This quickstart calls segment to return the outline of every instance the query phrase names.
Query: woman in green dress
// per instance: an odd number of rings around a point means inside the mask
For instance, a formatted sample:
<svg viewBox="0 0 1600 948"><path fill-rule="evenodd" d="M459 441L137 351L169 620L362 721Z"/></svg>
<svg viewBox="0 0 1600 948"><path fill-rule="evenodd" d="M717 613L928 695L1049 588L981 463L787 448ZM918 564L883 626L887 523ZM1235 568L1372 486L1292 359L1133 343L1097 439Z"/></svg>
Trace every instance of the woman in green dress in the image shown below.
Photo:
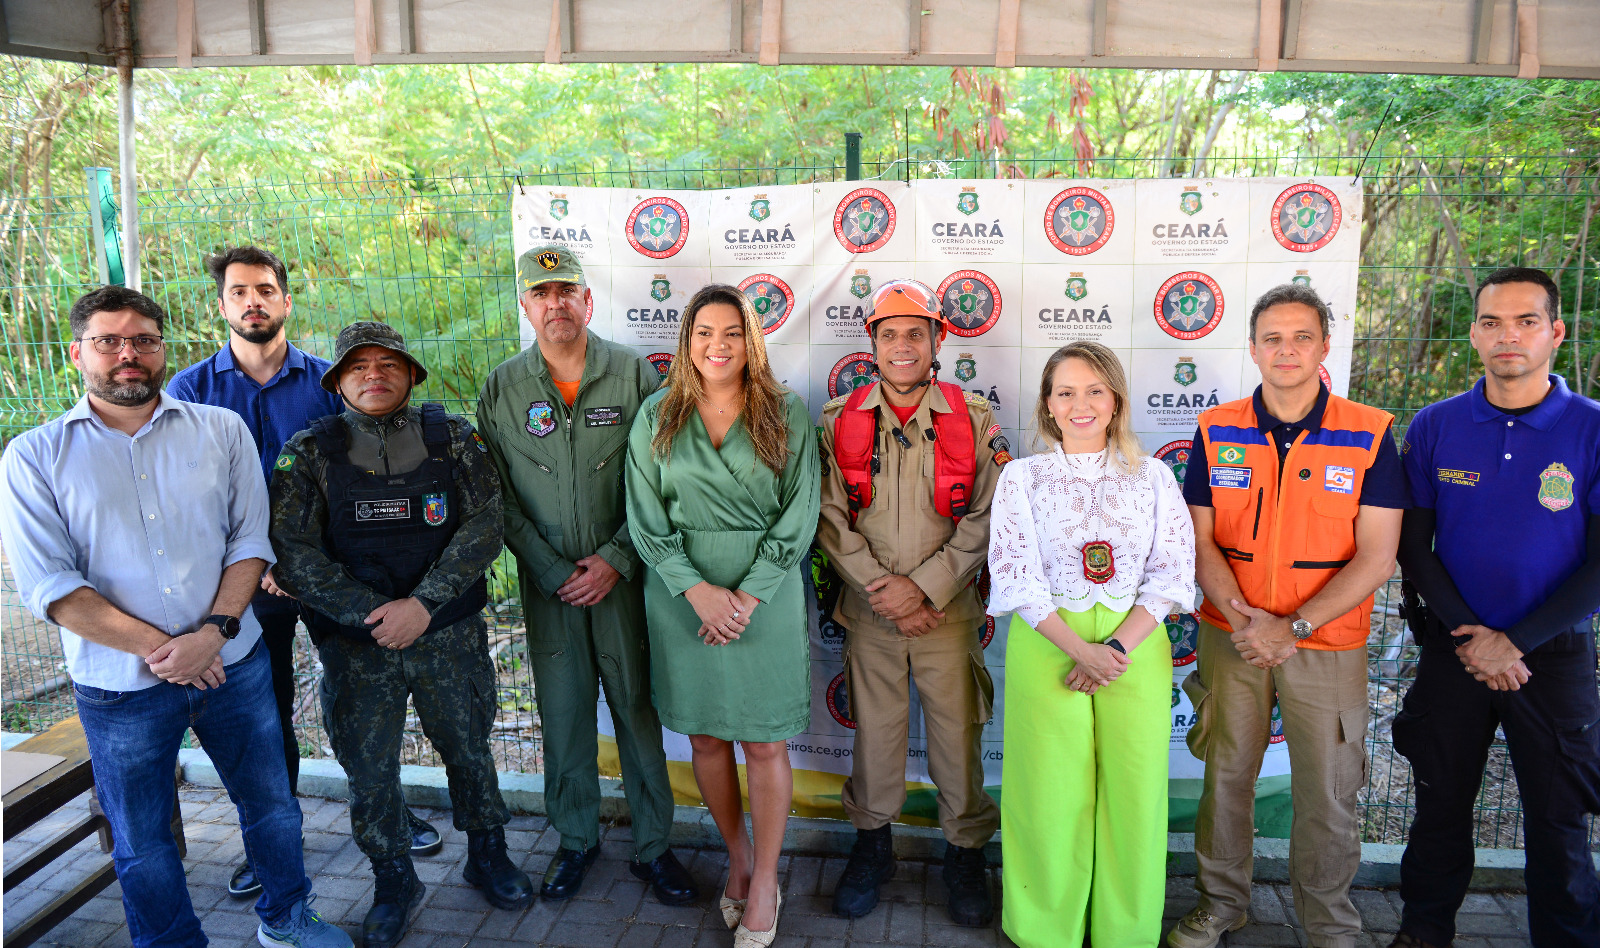
<svg viewBox="0 0 1600 948"><path fill-rule="evenodd" d="M665 727L689 735L697 784L729 851L729 878L720 904L726 923L737 930L735 948L758 948L772 943L781 906L777 866L794 787L786 740L808 727L810 710L809 649L802 574L820 511L820 462L809 414L801 399L777 382L768 363L759 319L742 290L715 283L699 290L684 310L678 344L664 389L643 402L630 434L626 479L628 521L633 543L647 565L645 598L651 648L652 698ZM734 746L743 746L754 841L746 835Z"/></svg>

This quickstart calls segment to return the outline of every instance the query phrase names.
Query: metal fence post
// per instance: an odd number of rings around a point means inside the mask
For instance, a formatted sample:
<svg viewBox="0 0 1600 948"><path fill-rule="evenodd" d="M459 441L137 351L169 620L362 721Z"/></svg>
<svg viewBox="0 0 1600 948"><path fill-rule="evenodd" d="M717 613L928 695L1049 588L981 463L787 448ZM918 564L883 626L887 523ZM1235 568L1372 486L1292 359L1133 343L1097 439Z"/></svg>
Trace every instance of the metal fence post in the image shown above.
<svg viewBox="0 0 1600 948"><path fill-rule="evenodd" d="M845 175L847 180L861 180L860 148L861 132L845 132L845 139L846 150L845 155L845 162L846 170Z"/></svg>
<svg viewBox="0 0 1600 948"><path fill-rule="evenodd" d="M104 167L89 167L85 169L87 185L86 192L98 278L101 285L125 285L125 277L118 220L118 208L112 183L112 169Z"/></svg>

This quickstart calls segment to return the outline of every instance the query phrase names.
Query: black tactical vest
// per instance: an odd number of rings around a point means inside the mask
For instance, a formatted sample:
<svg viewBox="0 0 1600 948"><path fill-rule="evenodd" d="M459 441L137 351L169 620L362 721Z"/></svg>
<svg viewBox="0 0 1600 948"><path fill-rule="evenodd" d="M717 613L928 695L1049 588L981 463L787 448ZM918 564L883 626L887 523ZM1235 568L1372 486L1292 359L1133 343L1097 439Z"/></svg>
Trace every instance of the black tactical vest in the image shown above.
<svg viewBox="0 0 1600 948"><path fill-rule="evenodd" d="M311 428L326 462L323 485L329 514L323 534L324 551L355 579L387 598L398 599L409 596L453 539L459 520L460 492L456 489L446 413L441 405L429 403L421 406L423 440L429 456L418 468L404 475L381 475L365 472L348 461L348 430L338 414L312 421ZM464 594L438 607L427 630L438 630L476 614L487 604L487 581L482 575ZM313 633L334 633L364 641L372 641L371 627L343 626L330 617L303 606L303 619Z"/></svg>

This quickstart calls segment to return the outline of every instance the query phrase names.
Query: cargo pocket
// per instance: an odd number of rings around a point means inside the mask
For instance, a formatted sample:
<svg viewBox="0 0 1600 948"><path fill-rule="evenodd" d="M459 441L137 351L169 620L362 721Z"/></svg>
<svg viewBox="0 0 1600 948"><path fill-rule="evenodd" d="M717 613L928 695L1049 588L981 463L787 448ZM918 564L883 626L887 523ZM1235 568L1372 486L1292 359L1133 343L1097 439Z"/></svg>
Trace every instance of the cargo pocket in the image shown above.
<svg viewBox="0 0 1600 948"><path fill-rule="evenodd" d="M1560 769L1569 782L1568 792L1572 795L1572 801L1586 813L1600 814L1600 721L1580 719L1556 720L1555 725Z"/></svg>
<svg viewBox="0 0 1600 948"><path fill-rule="evenodd" d="M1186 736L1186 741L1192 755L1202 762L1206 761L1208 748L1211 691L1200 681L1200 676L1197 670L1191 672L1183 681L1181 686L1184 693L1189 697L1194 712L1192 722Z"/></svg>
<svg viewBox="0 0 1600 948"><path fill-rule="evenodd" d="M498 705L494 674L492 670L487 672L479 671L469 676L468 683L470 707L469 712L469 738L474 744L487 741L492 728Z"/></svg>
<svg viewBox="0 0 1600 948"><path fill-rule="evenodd" d="M986 666L983 651L979 648L969 653L969 660L975 681L974 715L972 723L983 725L987 724L993 716L994 686L992 677Z"/></svg>
<svg viewBox="0 0 1600 948"><path fill-rule="evenodd" d="M1368 760L1365 746L1368 723L1368 708L1363 705L1338 712L1341 735L1341 751L1335 770L1335 796L1342 797L1355 793L1367 784ZM1360 762L1353 768L1345 763L1346 756Z"/></svg>

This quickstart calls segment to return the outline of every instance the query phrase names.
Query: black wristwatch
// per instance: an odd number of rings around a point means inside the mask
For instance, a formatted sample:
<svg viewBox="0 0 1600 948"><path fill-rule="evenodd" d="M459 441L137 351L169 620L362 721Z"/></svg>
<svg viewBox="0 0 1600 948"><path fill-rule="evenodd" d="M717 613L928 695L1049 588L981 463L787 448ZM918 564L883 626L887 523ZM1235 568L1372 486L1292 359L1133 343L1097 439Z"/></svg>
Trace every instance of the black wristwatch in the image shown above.
<svg viewBox="0 0 1600 948"><path fill-rule="evenodd" d="M234 640L240 632L240 621L238 617L219 614L213 614L205 619L201 627L205 625L215 625L225 640Z"/></svg>

